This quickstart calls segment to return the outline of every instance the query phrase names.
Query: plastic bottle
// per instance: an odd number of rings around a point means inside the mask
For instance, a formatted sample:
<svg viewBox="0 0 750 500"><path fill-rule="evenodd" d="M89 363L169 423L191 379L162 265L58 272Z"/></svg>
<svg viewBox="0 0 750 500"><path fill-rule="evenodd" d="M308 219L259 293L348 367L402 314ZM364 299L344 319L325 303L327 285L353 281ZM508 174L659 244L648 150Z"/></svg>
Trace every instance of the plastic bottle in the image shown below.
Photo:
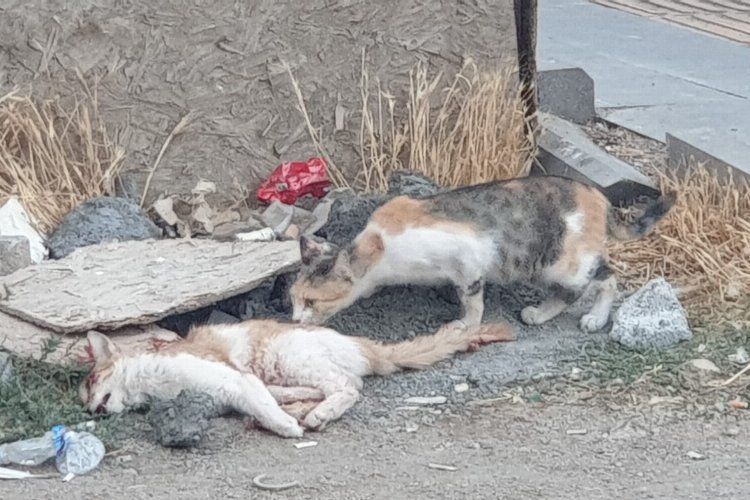
<svg viewBox="0 0 750 500"><path fill-rule="evenodd" d="M64 475L71 473L75 475L81 475L95 468L101 461L105 453L104 444L95 436L87 432L74 432L61 425L57 425L41 437L24 440L0 446L0 466L12 463L26 466L39 465L56 456L56 464L58 471Z"/></svg>

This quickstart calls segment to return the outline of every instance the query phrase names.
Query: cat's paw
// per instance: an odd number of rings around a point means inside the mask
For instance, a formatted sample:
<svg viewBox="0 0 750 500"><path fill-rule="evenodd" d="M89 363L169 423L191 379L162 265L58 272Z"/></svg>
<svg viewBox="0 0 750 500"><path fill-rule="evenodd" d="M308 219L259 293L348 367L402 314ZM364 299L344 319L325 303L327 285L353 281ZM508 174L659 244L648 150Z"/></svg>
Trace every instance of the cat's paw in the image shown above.
<svg viewBox="0 0 750 500"><path fill-rule="evenodd" d="M588 333L592 333L601 330L606 324L609 318L605 316L604 317L592 314L586 314L581 317L580 326L581 330Z"/></svg>
<svg viewBox="0 0 750 500"><path fill-rule="evenodd" d="M283 423L279 422L273 426L272 431L281 436L287 438L298 438L304 436L304 428L300 426L296 419L289 415L285 417Z"/></svg>
<svg viewBox="0 0 750 500"><path fill-rule="evenodd" d="M540 313L539 308L532 306L526 306L521 312L521 318L524 323L528 325L538 325L543 323Z"/></svg>
<svg viewBox="0 0 750 500"><path fill-rule="evenodd" d="M319 411L312 411L304 418L303 423L304 427L310 430L317 431L321 431L327 425L328 421L321 416Z"/></svg>

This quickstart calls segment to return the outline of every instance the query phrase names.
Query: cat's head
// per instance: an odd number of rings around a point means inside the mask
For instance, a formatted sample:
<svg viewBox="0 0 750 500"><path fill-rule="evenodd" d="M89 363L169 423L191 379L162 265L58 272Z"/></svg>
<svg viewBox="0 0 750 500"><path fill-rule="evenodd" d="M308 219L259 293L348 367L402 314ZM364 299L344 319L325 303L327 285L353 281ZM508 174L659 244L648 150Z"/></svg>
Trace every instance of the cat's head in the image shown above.
<svg viewBox="0 0 750 500"><path fill-rule="evenodd" d="M87 336L88 342L88 351L95 361L95 365L79 388L79 397L88 411L93 414L119 413L125 409L126 392L120 378L116 376L118 365L121 361L123 356L119 348L106 336L94 331L90 331Z"/></svg>
<svg viewBox="0 0 750 500"><path fill-rule="evenodd" d="M320 238L312 236L307 237L303 236L300 240L300 249L302 265L297 278L290 291L293 308L293 321L311 324L322 324L333 315L349 306L356 300L355 289L357 277L351 264L351 249L339 247Z"/></svg>

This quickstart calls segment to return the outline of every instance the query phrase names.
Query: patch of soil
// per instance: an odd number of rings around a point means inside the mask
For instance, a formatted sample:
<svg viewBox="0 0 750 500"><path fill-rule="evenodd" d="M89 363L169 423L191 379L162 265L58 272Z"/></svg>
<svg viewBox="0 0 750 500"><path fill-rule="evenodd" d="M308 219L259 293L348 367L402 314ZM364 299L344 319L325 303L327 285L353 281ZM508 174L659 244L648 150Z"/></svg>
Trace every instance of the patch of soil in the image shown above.
<svg viewBox="0 0 750 500"><path fill-rule="evenodd" d="M201 499L208 498L382 499L407 498L434 499L496 498L603 499L673 498L678 499L743 498L746 488L746 472L750 464L749 419L733 414L708 421L696 418L682 408L620 406L624 401L596 401L587 403L555 404L502 404L490 408L466 407L460 414L444 409L401 410L377 419L366 427L348 418L322 433L310 434L303 439L319 442L314 448L294 449L294 441L277 438L262 432L245 432L240 419L219 419L202 446L193 450L170 450L136 441L108 456L98 470L62 485L59 479L6 482L3 486L3 498L59 499L61 488L69 498L110 498L114 499L169 498ZM266 483L300 482L296 487L278 492L261 491L252 484L253 477L267 473ZM430 464L456 467L452 470L431 469Z"/></svg>

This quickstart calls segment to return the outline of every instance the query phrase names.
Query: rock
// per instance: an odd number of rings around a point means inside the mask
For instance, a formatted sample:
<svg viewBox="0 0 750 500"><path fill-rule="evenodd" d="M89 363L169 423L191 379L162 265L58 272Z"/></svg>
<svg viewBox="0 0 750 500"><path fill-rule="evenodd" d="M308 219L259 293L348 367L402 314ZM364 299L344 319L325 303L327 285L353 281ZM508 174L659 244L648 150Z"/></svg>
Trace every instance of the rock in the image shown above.
<svg viewBox="0 0 750 500"><path fill-rule="evenodd" d="M161 230L151 221L143 210L134 202L125 198L107 197L101 197L92 199L80 205L67 215L63 222L51 236L47 243L52 258L59 259L68 255L78 248L110 241L121 241L155 239L160 238Z"/></svg>
<svg viewBox="0 0 750 500"><path fill-rule="evenodd" d="M159 400L152 402L148 416L148 420L153 429L155 440L164 447L188 448L198 445L204 437L210 425L209 419L219 415L219 409L210 395L184 390L175 398L171 400Z"/></svg>
<svg viewBox="0 0 750 500"><path fill-rule="evenodd" d="M211 325L232 324L240 322L239 318L226 313L218 309L213 309L207 320L206 324Z"/></svg>
<svg viewBox="0 0 750 500"><path fill-rule="evenodd" d="M689 362L691 367L699 371L706 372L716 373L720 373L720 370L714 363L707 359L703 358L697 358L699 359L694 359Z"/></svg>
<svg viewBox="0 0 750 500"><path fill-rule="evenodd" d="M431 405L438 405L447 403L447 398L444 396L436 396L434 397L410 397L405 400L405 403L415 405L420 405L424 406Z"/></svg>
<svg viewBox="0 0 750 500"><path fill-rule="evenodd" d="M311 221L306 227L302 228L302 233L305 235L310 235L314 234L324 226L328 222L331 209L334 201L331 196L325 198L317 204L311 214Z"/></svg>
<svg viewBox="0 0 750 500"><path fill-rule="evenodd" d="M20 269L24 268L32 264L30 244L28 239L24 236L17 236L0 236L0 276L9 275Z"/></svg>
<svg viewBox="0 0 750 500"><path fill-rule="evenodd" d="M293 224L299 227L306 227L313 219L312 214L308 211L293 205L287 205L279 201L273 201L260 217L264 224L273 229L276 234L283 234L289 226Z"/></svg>
<svg viewBox="0 0 750 500"><path fill-rule="evenodd" d="M554 114L562 118L578 124L585 124L596 117L593 79L582 68L565 68L538 72L537 81L538 90L539 110Z"/></svg>
<svg viewBox="0 0 750 500"><path fill-rule="evenodd" d="M728 358L733 362L740 365L746 365L750 358L747 351L744 347L739 347L734 354L729 355Z"/></svg>
<svg viewBox="0 0 750 500"><path fill-rule="evenodd" d="M403 195L415 198L421 198L433 195L443 190L426 176L414 170L399 170L391 173L388 183L388 195L395 196Z"/></svg>
<svg viewBox="0 0 750 500"><path fill-rule="evenodd" d="M692 459L695 460L703 460L706 458L705 455L698 453L694 451L688 451L686 455L687 455L687 457Z"/></svg>
<svg viewBox="0 0 750 500"><path fill-rule="evenodd" d="M680 342L690 340L692 335L685 312L672 286L662 278L657 278L649 282L624 301L613 317L613 326L609 336L614 340L632 349L667 348Z"/></svg>
<svg viewBox="0 0 750 500"><path fill-rule="evenodd" d="M0 352L0 385L7 384L12 380L13 376L13 366L11 357L9 353Z"/></svg>
<svg viewBox="0 0 750 500"><path fill-rule="evenodd" d="M460 383L455 385L454 386L454 392L459 393L461 393L465 392L469 390L469 385L466 383Z"/></svg>

